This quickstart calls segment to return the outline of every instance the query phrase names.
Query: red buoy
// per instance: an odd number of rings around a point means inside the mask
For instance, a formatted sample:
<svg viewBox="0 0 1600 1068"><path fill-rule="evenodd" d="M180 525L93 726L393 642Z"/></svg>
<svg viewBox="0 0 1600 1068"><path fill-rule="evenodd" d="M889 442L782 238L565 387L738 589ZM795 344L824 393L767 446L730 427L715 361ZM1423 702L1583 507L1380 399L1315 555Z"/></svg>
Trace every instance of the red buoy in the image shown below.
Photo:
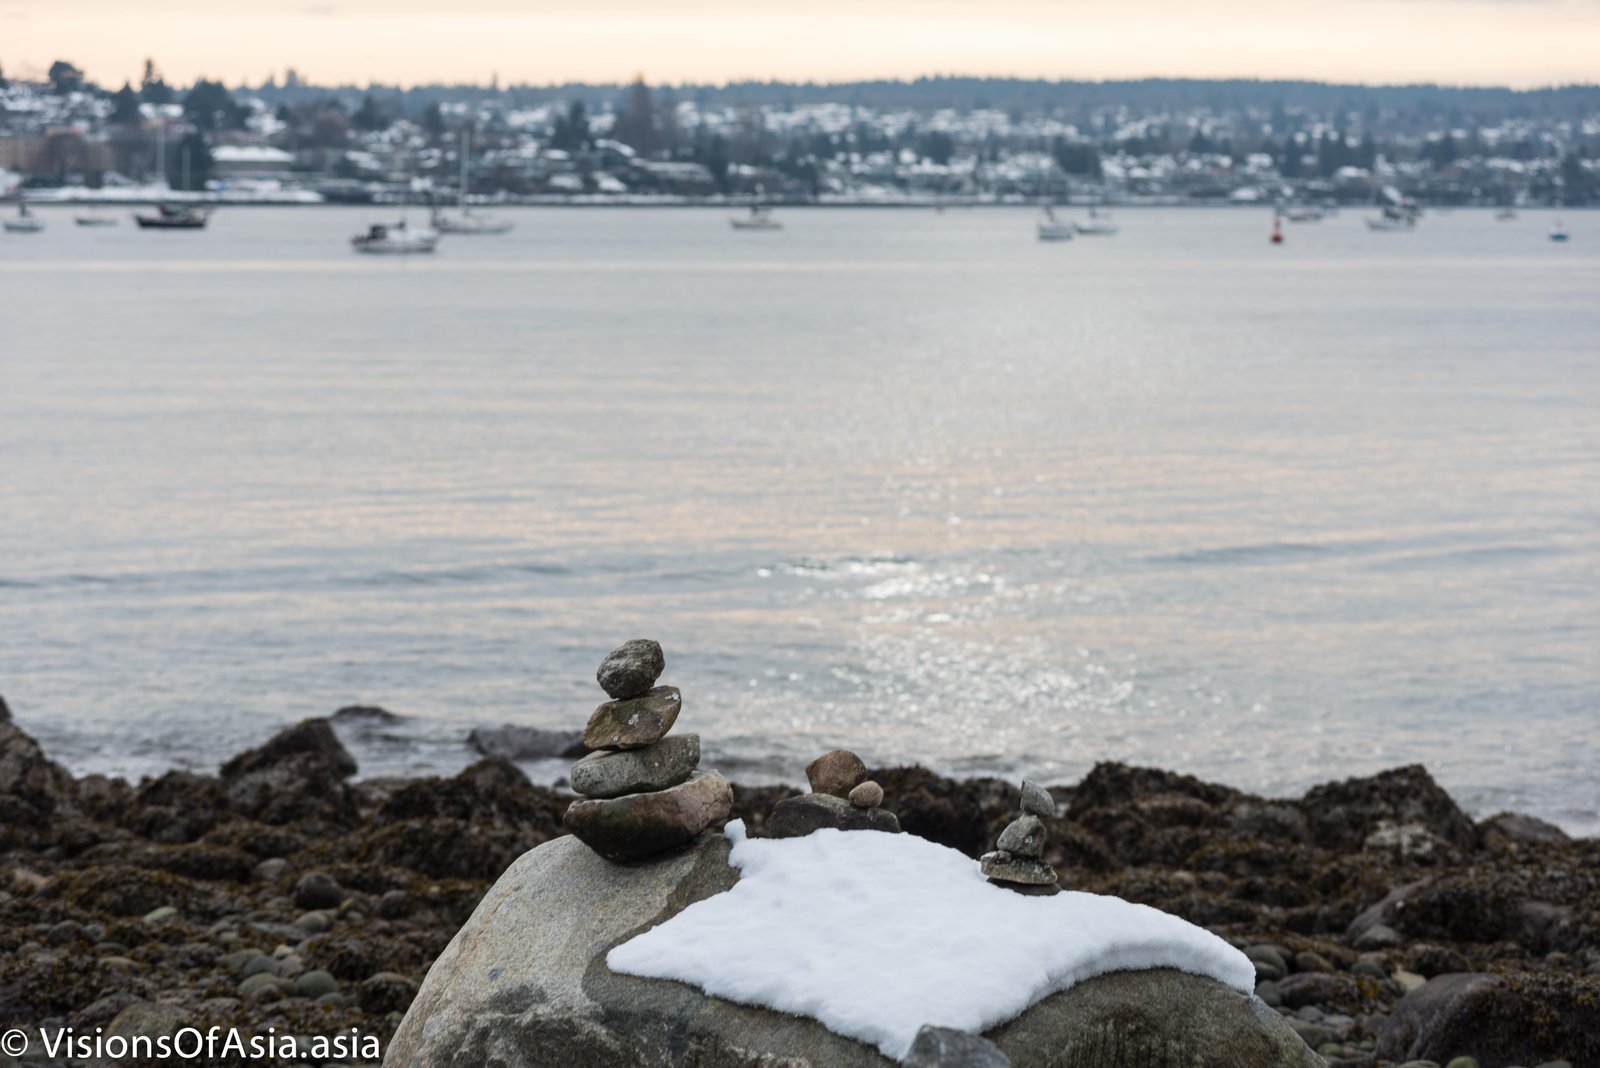
<svg viewBox="0 0 1600 1068"><path fill-rule="evenodd" d="M1282 229L1282 219L1280 215L1275 214L1274 218L1273 229L1270 238L1271 244L1282 244L1284 240Z"/></svg>

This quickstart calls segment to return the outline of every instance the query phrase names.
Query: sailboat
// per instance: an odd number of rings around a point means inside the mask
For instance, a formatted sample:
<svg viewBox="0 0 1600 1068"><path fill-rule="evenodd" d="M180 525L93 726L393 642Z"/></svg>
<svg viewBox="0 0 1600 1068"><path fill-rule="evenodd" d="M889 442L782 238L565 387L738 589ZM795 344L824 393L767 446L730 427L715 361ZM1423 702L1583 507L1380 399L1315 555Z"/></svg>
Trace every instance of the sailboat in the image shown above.
<svg viewBox="0 0 1600 1068"><path fill-rule="evenodd" d="M5 231L13 233L40 233L44 228L43 221L31 213L25 201L19 200L17 217L5 219L3 223Z"/></svg>
<svg viewBox="0 0 1600 1068"><path fill-rule="evenodd" d="M1075 233L1072 223L1058 219L1051 204L1044 204L1042 217L1037 226L1037 235L1039 241L1067 241L1072 239Z"/></svg>
<svg viewBox="0 0 1600 1068"><path fill-rule="evenodd" d="M1102 212L1096 207L1090 206L1088 222L1074 222L1074 228L1079 235L1114 235L1119 232L1119 228L1109 213Z"/></svg>
<svg viewBox="0 0 1600 1068"><path fill-rule="evenodd" d="M98 208L90 208L85 212L76 214L74 218L76 225L86 227L104 227L117 225L117 219Z"/></svg>
<svg viewBox="0 0 1600 1068"><path fill-rule="evenodd" d="M507 233L515 227L511 221L473 213L467 204L468 166L470 155L470 132L463 127L460 140L460 181L458 198L460 213L455 216L447 215L436 207L432 212L430 221L433 230L441 234L482 235Z"/></svg>
<svg viewBox="0 0 1600 1068"><path fill-rule="evenodd" d="M730 218L730 225L737 230L770 231L781 230L783 227L781 222L773 218L770 209L766 206L752 203L748 216Z"/></svg>

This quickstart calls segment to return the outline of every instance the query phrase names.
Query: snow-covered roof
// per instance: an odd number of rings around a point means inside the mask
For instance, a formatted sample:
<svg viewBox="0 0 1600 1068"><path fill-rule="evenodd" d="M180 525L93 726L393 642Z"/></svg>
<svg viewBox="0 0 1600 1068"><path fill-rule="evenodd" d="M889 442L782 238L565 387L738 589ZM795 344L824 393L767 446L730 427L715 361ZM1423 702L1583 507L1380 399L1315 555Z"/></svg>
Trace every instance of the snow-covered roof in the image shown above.
<svg viewBox="0 0 1600 1068"><path fill-rule="evenodd" d="M294 162L295 157L291 153L268 146L240 145L221 145L212 149L212 157L217 163L240 164L286 164Z"/></svg>

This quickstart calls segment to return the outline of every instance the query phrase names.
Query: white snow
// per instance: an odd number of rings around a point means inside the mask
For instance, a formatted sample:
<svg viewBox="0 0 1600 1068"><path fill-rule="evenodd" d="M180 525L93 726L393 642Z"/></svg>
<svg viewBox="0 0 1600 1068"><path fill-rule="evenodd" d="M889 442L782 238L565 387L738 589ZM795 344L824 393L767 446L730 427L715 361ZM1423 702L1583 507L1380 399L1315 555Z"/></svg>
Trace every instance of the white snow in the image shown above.
<svg viewBox="0 0 1600 1068"><path fill-rule="evenodd" d="M987 883L973 859L913 835L826 829L795 839L748 839L740 820L726 828L739 881L728 891L700 902L610 951L606 962L615 972L687 982L717 997L815 1018L830 1030L875 1046L887 1056L902 1059L924 1023L978 1033L1014 1017L1049 994L1105 972L1166 966L1215 979L1245 994L1254 991L1255 969L1245 956L1220 938L1170 914L1117 898L1070 891L1049 897L1025 896Z"/></svg>

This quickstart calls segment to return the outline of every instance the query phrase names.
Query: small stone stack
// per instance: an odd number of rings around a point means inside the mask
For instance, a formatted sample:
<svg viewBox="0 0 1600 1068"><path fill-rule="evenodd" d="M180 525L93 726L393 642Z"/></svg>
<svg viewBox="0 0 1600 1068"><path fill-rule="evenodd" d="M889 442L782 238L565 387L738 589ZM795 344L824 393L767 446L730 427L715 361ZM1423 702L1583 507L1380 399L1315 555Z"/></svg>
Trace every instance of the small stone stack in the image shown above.
<svg viewBox="0 0 1600 1068"><path fill-rule="evenodd" d="M1049 793L1032 782L1024 781L1021 790L1022 814L1002 831L997 842L997 849L981 857L981 870L991 883L1022 893L1038 895L1051 895L1060 892L1056 872L1043 858L1046 840L1046 829L1043 819L1055 815L1055 804Z"/></svg>
<svg viewBox="0 0 1600 1068"><path fill-rule="evenodd" d="M655 685L666 664L658 642L632 639L606 657L596 674L597 680L612 700L600 705L590 717L582 739L593 752L573 765L571 787L585 797L569 806L564 818L573 834L603 856L616 861L638 860L685 845L706 829L727 820L732 810L732 788L717 771L699 772L700 738L696 733L668 736L680 712L682 695L675 687Z"/></svg>
<svg viewBox="0 0 1600 1068"><path fill-rule="evenodd" d="M813 793L784 799L776 805L766 824L767 836L775 838L799 837L827 827L843 830L874 830L897 833L901 830L894 813L880 808L885 794L879 784L869 780L865 764L854 754L843 749L824 754L808 764L805 770Z"/></svg>

